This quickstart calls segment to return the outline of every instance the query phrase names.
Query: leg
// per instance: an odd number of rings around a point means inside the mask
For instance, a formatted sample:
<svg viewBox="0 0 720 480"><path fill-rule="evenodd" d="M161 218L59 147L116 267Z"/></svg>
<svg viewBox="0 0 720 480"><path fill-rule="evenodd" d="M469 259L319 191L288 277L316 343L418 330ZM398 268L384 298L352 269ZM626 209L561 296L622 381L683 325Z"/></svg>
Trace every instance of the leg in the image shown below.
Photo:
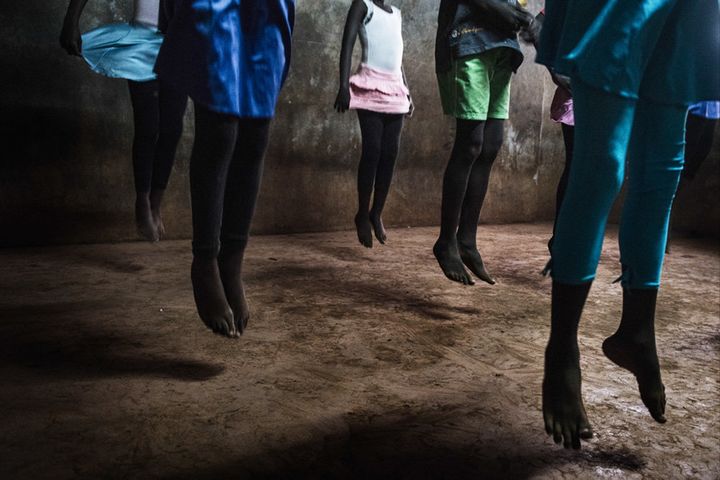
<svg viewBox="0 0 720 480"><path fill-rule="evenodd" d="M553 227L553 234L548 242L548 248L551 252L560 209L567 187L572 160L574 144L574 126L565 124L561 124L562 131L565 150L565 164L557 187L556 196L556 206L555 217ZM542 276L547 276L550 272L552 268L552 260L549 260L542 272Z"/></svg>
<svg viewBox="0 0 720 480"><path fill-rule="evenodd" d="M451 280L468 285L475 283L464 268L458 248L457 236L461 213L472 169L482 150L485 121L481 121L457 119L456 134L454 145L443 179L443 192L441 212L441 226L440 235L434 246L433 251L445 275Z"/></svg>
<svg viewBox="0 0 720 480"><path fill-rule="evenodd" d="M183 131L183 119L187 104L187 96L178 92L167 83L159 81L159 132L152 174L152 189L150 195L150 201L153 219L158 231L159 238L164 236L165 230L160 210L162 200L174 162L177 146Z"/></svg>
<svg viewBox="0 0 720 480"><path fill-rule="evenodd" d="M553 282L552 291L551 332L545 355L545 374L543 382L543 413L546 433L553 436L555 443L563 443L565 448L580 448L580 439L593 437L592 430L589 424L582 399L581 386L580 354L577 339L577 330L584 305L591 286L591 282L577 285L569 285Z"/></svg>
<svg viewBox="0 0 720 480"><path fill-rule="evenodd" d="M566 446L579 447L579 438L587 422L582 401L579 356L577 344L577 327L590 285L594 277L608 215L613 202L622 184L624 163L635 109L633 101L609 94L574 81L576 132L573 160L566 192L560 208L552 250L553 268L553 288L551 332L545 356L545 373L543 385L543 407L546 429L558 441L563 440Z"/></svg>
<svg viewBox="0 0 720 480"><path fill-rule="evenodd" d="M235 328L239 335L246 329L250 316L242 279L242 268L245 250L248 241L250 228L261 183L264 156L268 141L270 119L240 119L239 131L228 175L225 193L221 237L221 249L218 261L225 294L232 309Z"/></svg>
<svg viewBox="0 0 720 480"><path fill-rule="evenodd" d="M482 149L478 158L472 168L466 194L462 207L457 237L460 256L464 264L481 280L493 285L495 281L486 269L477 247L477 230L480 212L487 192L492 165L499 152L503 142L504 121L500 119L493 119L489 118L485 125Z"/></svg>
<svg viewBox="0 0 720 480"><path fill-rule="evenodd" d="M380 155L379 163L376 170L372 209L370 211L370 220L376 237L381 244L385 243L387 239L387 235L382 220L382 214L389 191L392 180L399 149L399 145L403 122L403 114L394 115L390 114L384 116L384 121Z"/></svg>
<svg viewBox="0 0 720 480"><path fill-rule="evenodd" d="M231 308L228 303L221 279L217 258L220 246L220 234L227 175L234 149L238 131L238 120L233 117L216 113L196 105L195 119L196 131L190 165L190 181L192 205L193 239L193 259L191 276L198 313L205 324L216 333L228 336L237 336Z"/></svg>
<svg viewBox="0 0 720 480"><path fill-rule="evenodd" d="M671 207L683 166L685 109L639 101L628 155L630 168L627 197L624 204L619 236L624 289L623 313L619 330L602 345L606 355L618 365L631 371L637 379L642 399L655 421L664 422L665 398L656 349L654 329L655 304L660 281Z"/></svg>
<svg viewBox="0 0 720 480"><path fill-rule="evenodd" d="M157 229L153 220L150 205L150 195L153 170L153 163L158 133L159 112L158 101L158 81L140 82L128 81L130 95L133 112L134 131L133 144L133 167L136 193L135 216L137 228L141 236L150 241L158 241Z"/></svg>
<svg viewBox="0 0 720 480"><path fill-rule="evenodd" d="M380 157L382 152L383 122L382 114L365 110L357 110L362 136L362 153L358 169L357 187L358 191L358 210L355 219L358 238L361 244L368 248L372 248L372 228L369 211L373 188Z"/></svg>
<svg viewBox="0 0 720 480"><path fill-rule="evenodd" d="M714 137L714 133L718 120L705 118L690 114L687 119L686 128L686 141L685 164L682 177L687 180L693 180L702 164L711 151Z"/></svg>

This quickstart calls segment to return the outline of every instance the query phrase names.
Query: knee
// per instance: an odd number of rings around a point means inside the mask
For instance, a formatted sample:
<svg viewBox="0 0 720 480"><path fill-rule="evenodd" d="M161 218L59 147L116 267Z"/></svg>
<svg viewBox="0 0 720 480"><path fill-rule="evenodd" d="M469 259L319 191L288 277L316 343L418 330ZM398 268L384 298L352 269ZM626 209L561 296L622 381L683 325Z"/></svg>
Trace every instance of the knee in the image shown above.
<svg viewBox="0 0 720 480"><path fill-rule="evenodd" d="M479 158L483 150L483 143L481 140L471 139L456 139L452 157L453 162L462 164L469 167Z"/></svg>
<svg viewBox="0 0 720 480"><path fill-rule="evenodd" d="M369 139L363 138L362 143L362 162L368 162L377 163L379 160L382 153L382 147L381 142L375 139Z"/></svg>
<svg viewBox="0 0 720 480"><path fill-rule="evenodd" d="M486 139L485 140L482 146L482 151L480 157L484 162L491 163L495 160L502 146L503 142L502 136L501 138Z"/></svg>

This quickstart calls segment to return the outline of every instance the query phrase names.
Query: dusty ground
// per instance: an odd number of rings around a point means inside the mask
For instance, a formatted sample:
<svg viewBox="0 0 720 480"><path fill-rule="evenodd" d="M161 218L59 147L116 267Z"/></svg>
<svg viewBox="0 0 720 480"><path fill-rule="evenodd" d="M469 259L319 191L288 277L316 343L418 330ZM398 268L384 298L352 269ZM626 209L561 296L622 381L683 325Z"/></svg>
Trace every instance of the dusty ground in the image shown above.
<svg viewBox="0 0 720 480"><path fill-rule="evenodd" d="M621 288L610 283L618 274L615 234L611 233L582 326L585 404L598 435L578 453L560 450L543 434L540 410L540 388L543 347L548 333L549 283L538 274L544 264L548 225L481 226L483 254L500 284L464 288L443 279L430 253L435 229L392 229L390 245L367 251L356 245L353 232L254 238L247 264L247 281L254 312L249 331L240 341L225 340L206 332L196 317L188 278L189 242L140 243L1 251L0 262L0 479L124 478L199 479L276 477L291 478L720 478L720 253L716 242L678 239L668 260L658 313L658 336L669 400L668 424L655 424L641 406L632 377L606 361L599 350L602 339L612 333L620 314Z"/></svg>

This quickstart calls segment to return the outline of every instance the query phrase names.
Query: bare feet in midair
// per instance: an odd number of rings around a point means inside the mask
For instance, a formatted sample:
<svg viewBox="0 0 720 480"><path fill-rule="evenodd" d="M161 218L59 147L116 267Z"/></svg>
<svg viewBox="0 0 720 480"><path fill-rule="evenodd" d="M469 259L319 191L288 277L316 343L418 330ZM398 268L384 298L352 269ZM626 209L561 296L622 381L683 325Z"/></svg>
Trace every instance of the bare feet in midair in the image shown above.
<svg viewBox="0 0 720 480"><path fill-rule="evenodd" d="M373 244L372 235L372 227L369 214L365 214L358 212L355 217L355 222L358 239L361 244L367 248L372 248Z"/></svg>
<svg viewBox="0 0 720 480"><path fill-rule="evenodd" d="M159 239L156 226L153 217L150 204L149 193L138 193L136 197L135 210L135 218L137 230L140 235L147 240L153 242L157 242Z"/></svg>
<svg viewBox="0 0 720 480"><path fill-rule="evenodd" d="M248 305L244 290L244 285L242 279L242 271L243 253L237 253L229 255L223 255L222 252L218 259L219 270L226 297L232 310L236 332L241 336L247 327L250 316Z"/></svg>
<svg viewBox="0 0 720 480"><path fill-rule="evenodd" d="M628 338L616 333L604 341L602 346L604 354L615 364L633 373L636 377L641 398L653 418L660 423L666 423L665 413L666 401L665 388L662 382L654 335L648 339Z"/></svg>
<svg viewBox="0 0 720 480"><path fill-rule="evenodd" d="M450 280L467 285L474 285L475 283L471 276L468 274L463 265L458 248L457 242L446 243L438 239L433 248L433 252L443 272Z"/></svg>
<svg viewBox="0 0 720 480"><path fill-rule="evenodd" d="M207 259L193 258L191 270L191 277L195 301L199 316L208 328L215 333L232 338L240 337L233 318L233 313L227 300L216 259Z"/></svg>
<svg viewBox="0 0 720 480"><path fill-rule="evenodd" d="M581 388L581 372L579 362L579 351L577 345L558 345L548 344L545 355L545 374L543 382L543 414L546 432L553 437L556 444L562 443L565 448L580 449L580 438L592 438L592 430L589 424L582 399Z"/></svg>
<svg viewBox="0 0 720 480"><path fill-rule="evenodd" d="M381 244L385 244L387 240L387 234L385 230L381 215L373 212L371 212L369 218L374 232L377 239Z"/></svg>
<svg viewBox="0 0 720 480"><path fill-rule="evenodd" d="M479 251L475 245L466 245L459 241L458 242L458 250L462 263L481 280L493 286L496 282L492 277L485 267Z"/></svg>

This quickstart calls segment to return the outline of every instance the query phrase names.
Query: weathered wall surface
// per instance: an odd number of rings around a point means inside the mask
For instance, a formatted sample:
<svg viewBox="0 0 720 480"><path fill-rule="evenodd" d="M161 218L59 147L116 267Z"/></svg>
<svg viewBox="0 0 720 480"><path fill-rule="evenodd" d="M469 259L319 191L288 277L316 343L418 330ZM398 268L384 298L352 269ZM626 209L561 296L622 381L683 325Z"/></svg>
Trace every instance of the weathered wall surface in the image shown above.
<svg viewBox="0 0 720 480"><path fill-rule="evenodd" d="M134 199L130 157L132 130L130 106L125 82L94 75L80 60L66 56L56 42L67 2L30 0L4 3L0 8L0 128L3 152L0 164L0 244L114 241L135 238L132 209ZM254 231L268 233L351 228L355 205L355 173L360 150L360 133L354 113L338 114L331 110L337 87L337 67L340 37L350 0L299 0L292 71L278 107ZM406 122L395 183L385 212L389 226L438 224L442 174L451 148L453 122L441 114L434 74L433 50L437 2L428 0L398 0L393 3L403 9L406 47L405 67L417 107L415 117ZM543 68L533 64L533 51L526 48L526 62L513 80L512 118L506 125L506 144L496 164L482 218L483 222L508 222L551 219L554 207L554 191L563 163L563 148L559 128L547 118L553 86ZM690 198L681 204L684 213L675 217L685 226L718 233L720 214L717 198L720 163L717 144L712 159L701 171L701 178L686 192ZM172 237L188 237L190 218L187 170L192 140L192 111L190 107L166 204L166 225ZM83 20L83 29L127 18L132 1L89 1ZM530 10L538 11L541 1L530 1Z"/></svg>

